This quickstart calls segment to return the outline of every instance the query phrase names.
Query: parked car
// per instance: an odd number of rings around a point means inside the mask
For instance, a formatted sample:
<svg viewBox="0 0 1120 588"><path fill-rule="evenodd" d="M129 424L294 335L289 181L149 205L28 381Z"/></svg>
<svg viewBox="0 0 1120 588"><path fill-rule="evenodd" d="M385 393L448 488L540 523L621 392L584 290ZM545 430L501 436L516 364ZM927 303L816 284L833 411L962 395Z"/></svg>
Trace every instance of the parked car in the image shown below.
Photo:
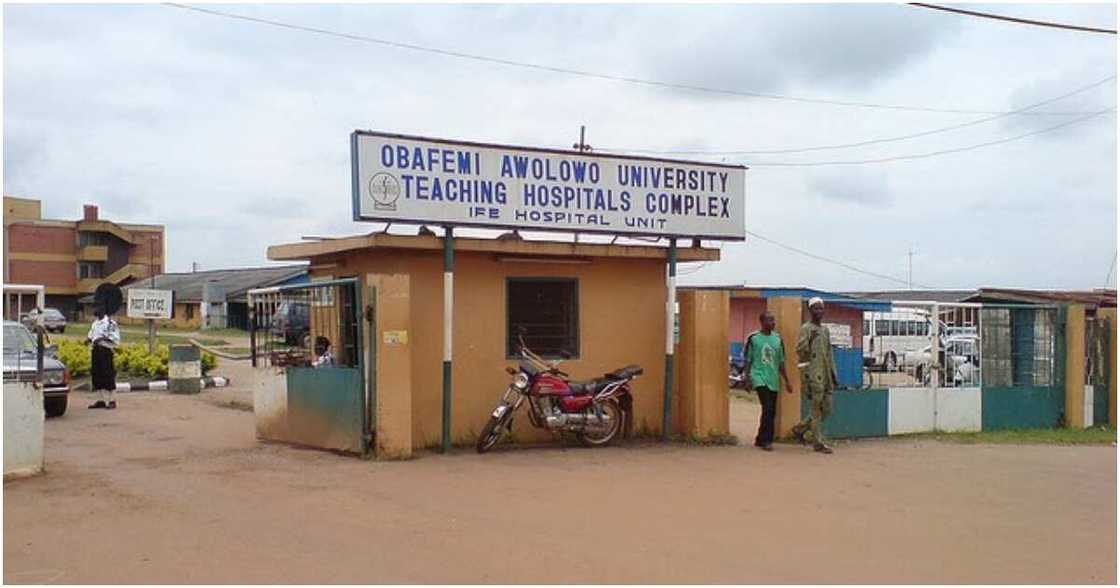
<svg viewBox="0 0 1120 588"><path fill-rule="evenodd" d="M67 321L64 315L58 310L54 308L46 308L42 310L44 328L49 332L63 333L67 325ZM31 327L37 324L40 312L37 308L25 314L22 321L25 326Z"/></svg>
<svg viewBox="0 0 1120 588"><path fill-rule="evenodd" d="M24 325L11 321L3 321L3 377L5 381L14 381L33 382L37 380L37 339ZM45 411L47 417L58 417L66 412L70 387L70 378L68 370L57 358L57 353L52 345L44 354L42 379Z"/></svg>
<svg viewBox="0 0 1120 588"><path fill-rule="evenodd" d="M310 330L310 304L305 302L293 302L287 301L281 303L271 318L271 329L273 336L283 339L286 344L307 346Z"/></svg>
<svg viewBox="0 0 1120 588"><path fill-rule="evenodd" d="M956 386L979 385L979 338L973 335L962 335L943 338L940 347L942 371L942 384ZM932 380L930 371L931 361L931 346L928 345L919 350L906 352L903 357L903 365L908 371L912 370L917 381L925 385ZM945 375L952 374L951 380Z"/></svg>

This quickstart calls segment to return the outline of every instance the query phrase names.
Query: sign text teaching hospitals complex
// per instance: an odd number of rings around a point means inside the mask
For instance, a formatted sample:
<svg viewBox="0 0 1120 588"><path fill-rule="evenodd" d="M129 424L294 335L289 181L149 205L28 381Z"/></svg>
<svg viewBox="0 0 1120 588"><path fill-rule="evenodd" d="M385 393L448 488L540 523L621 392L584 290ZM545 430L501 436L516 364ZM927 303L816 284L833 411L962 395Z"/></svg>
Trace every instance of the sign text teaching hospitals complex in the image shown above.
<svg viewBox="0 0 1120 588"><path fill-rule="evenodd" d="M351 135L354 213L355 220L426 223L460 226L494 227L735 240L745 239L745 167L471 143L357 131Z"/></svg>

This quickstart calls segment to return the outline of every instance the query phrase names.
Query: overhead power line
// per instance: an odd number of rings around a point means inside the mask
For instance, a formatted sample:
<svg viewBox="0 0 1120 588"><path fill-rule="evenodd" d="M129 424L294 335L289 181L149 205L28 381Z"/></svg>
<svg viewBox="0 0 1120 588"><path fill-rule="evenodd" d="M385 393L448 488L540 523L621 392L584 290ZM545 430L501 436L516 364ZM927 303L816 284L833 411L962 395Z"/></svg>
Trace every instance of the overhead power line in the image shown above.
<svg viewBox="0 0 1120 588"><path fill-rule="evenodd" d="M931 4L911 2L910 5L918 7L954 13L965 15L1037 26L1071 30L1085 32L1100 33L1116 35L1118 30L1082 26L1046 21L1034 20L968 10L961 9Z"/></svg>
<svg viewBox="0 0 1120 588"><path fill-rule="evenodd" d="M655 155L753 155L786 154L852 148L902 141L961 129L1020 114L1024 114L1033 109L1062 100L1095 88L1116 79L1115 74L1064 94L1012 111L982 118L959 124L899 136L867 140L856 142L808 147L759 150L665 150L614 148L600 148L599 151L637 153Z"/></svg>
<svg viewBox="0 0 1120 588"><path fill-rule="evenodd" d="M1117 251L1114 251L1114 255L1104 284L1104 288L1107 288L1110 282L1116 266L1117 258Z"/></svg>
<svg viewBox="0 0 1120 588"><path fill-rule="evenodd" d="M865 102L803 97L711 87L609 74L513 60L502 58L400 42L370 36L353 34L262 18L171 2L166 2L165 6L226 18L323 35L384 46L500 65L654 87L751 98L859 108L955 114L1002 114L1007 111L943 108L896 104ZM1031 115L1044 115L1063 116L1085 114L1081 112L1032 112Z"/></svg>
<svg viewBox="0 0 1120 588"><path fill-rule="evenodd" d="M758 239L789 251L824 262L839 266L854 272L889 281L905 285L910 286L911 282L901 278L885 274L869 271L847 263L820 255L785 244L747 229L746 233ZM912 284L914 286L925 289L936 289L932 287L919 284Z"/></svg>
<svg viewBox="0 0 1120 588"><path fill-rule="evenodd" d="M965 146L915 154L892 156L870 159L797 162L761 162L753 161L747 162L750 167L811 167L845 165L862 165L921 159L962 152L1003 144L1054 131L1115 111L1115 105L1108 108L1060 124L1002 139Z"/></svg>

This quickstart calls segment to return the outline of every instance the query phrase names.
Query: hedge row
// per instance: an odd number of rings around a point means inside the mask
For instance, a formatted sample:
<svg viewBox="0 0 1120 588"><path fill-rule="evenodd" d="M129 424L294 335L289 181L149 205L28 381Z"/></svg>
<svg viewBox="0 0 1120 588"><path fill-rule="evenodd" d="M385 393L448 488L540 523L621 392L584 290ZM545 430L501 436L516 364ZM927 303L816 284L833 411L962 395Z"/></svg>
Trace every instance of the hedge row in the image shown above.
<svg viewBox="0 0 1120 588"><path fill-rule="evenodd" d="M168 372L169 350L168 345L158 345L154 353L148 353L146 343L132 343L118 346L114 355L114 363L118 376L132 377L165 378ZM59 359L68 369L72 377L88 375L91 368L91 354L89 346L78 340L60 340L58 354ZM204 376L216 366L215 355L204 351L201 355L202 372Z"/></svg>

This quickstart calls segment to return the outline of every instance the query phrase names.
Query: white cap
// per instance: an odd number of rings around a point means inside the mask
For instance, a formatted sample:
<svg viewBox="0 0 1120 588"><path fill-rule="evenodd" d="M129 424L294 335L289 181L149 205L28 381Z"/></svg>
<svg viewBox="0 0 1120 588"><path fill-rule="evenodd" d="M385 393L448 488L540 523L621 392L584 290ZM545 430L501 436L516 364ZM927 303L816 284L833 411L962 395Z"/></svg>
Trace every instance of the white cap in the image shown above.
<svg viewBox="0 0 1120 588"><path fill-rule="evenodd" d="M819 297L811 297L808 302L808 306L811 307L815 305L819 305L824 306L824 301Z"/></svg>

